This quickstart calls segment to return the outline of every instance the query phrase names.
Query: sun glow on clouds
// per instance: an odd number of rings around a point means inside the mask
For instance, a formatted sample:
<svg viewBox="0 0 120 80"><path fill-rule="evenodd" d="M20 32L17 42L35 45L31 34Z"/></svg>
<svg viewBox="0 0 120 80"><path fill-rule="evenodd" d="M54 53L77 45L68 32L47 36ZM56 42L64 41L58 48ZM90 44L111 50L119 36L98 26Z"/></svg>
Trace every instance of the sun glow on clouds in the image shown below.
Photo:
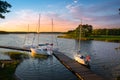
<svg viewBox="0 0 120 80"><path fill-rule="evenodd" d="M83 22L83 24L88 24L93 25L93 28L109 28L106 26L113 27L120 27L119 24L120 26L119 20L120 22L120 16L118 11L117 11L119 8L120 0L112 0L106 1L94 0L90 1L80 0L66 0L66 3L64 3L65 2L61 0L61 1L59 0L61 2L57 5L57 2L47 4L47 2L44 3L44 6L42 6L39 4L40 6L38 7L46 8L39 11L39 10L37 11L31 8L29 10L28 7L20 10L16 10L9 13L7 14L10 14L9 17L10 15L9 19L2 20L2 22L0 22L0 30L13 31L27 31L28 23L30 27L30 31L36 31L36 27L38 27L38 22L39 14L41 14L41 26L40 31L43 32L43 31L46 32L51 31L52 21L51 19L53 18L54 26L54 31L58 31L63 32L74 29L80 24L82 18ZM57 6L61 4L63 3L64 5L60 6ZM49 1L51 2L53 0ZM44 7L47 6L47 8ZM11 16L12 14L12 18ZM31 1L32 3L32 0Z"/></svg>
<svg viewBox="0 0 120 80"><path fill-rule="evenodd" d="M29 24L30 31L36 31L36 27L38 27L39 14L40 14L39 12L36 12L32 10L19 10L21 11L16 11L14 17L15 18L12 18L2 23L0 23L0 30L3 29L7 31L27 31L28 25ZM75 26L75 22L74 24L72 21L65 19L58 14L53 12L49 12L47 13L42 13L41 12L40 24L40 32L51 32L52 23L52 19L53 19L54 25L54 31L63 32L68 30L72 27Z"/></svg>

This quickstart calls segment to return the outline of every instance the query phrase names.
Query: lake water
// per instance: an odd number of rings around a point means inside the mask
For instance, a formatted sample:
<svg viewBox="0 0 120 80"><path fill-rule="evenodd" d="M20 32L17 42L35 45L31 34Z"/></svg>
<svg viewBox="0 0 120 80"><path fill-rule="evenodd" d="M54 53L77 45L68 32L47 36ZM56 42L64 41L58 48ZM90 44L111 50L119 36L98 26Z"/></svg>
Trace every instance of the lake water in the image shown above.
<svg viewBox="0 0 120 80"><path fill-rule="evenodd" d="M120 50L116 50L115 48L120 46L120 43L106 42L98 41L94 41L90 40L92 41L81 41L80 47L81 49L82 54L89 54L91 57L91 63L90 61L91 71L92 71L97 74L110 80L116 80L116 78L120 76ZM53 56L51 57L38 59L32 58L26 59L21 62L16 69L15 73L17 77L21 79L22 80L77 80L76 76L73 74L68 70ZM78 41L72 39L56 38L57 35L53 34L54 35L48 34L41 34L40 37L40 43L46 43L53 42L55 47L59 47L59 51L64 52L64 54L68 56L73 59L74 59L75 52L78 47ZM7 34L5 35L0 35L0 45L5 45L22 47L25 44L32 44L33 39L34 35L32 34L27 35L27 38L25 42L25 34ZM10 51L12 50L4 49L0 49L0 59L10 59L9 56L3 55L4 52ZM37 44L37 39L34 40L33 44ZM29 52L28 54L30 54Z"/></svg>

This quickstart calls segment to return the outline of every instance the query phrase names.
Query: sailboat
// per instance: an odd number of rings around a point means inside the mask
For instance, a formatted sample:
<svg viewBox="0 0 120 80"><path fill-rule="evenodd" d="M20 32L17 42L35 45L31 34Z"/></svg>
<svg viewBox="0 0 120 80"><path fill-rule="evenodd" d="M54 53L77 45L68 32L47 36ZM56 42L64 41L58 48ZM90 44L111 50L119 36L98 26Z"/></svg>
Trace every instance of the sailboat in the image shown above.
<svg viewBox="0 0 120 80"><path fill-rule="evenodd" d="M32 41L28 38L30 37L29 30L29 23L28 25L28 32L25 36L25 38L23 48L26 49L31 49L29 48L34 47L31 43L30 41Z"/></svg>
<svg viewBox="0 0 120 80"><path fill-rule="evenodd" d="M53 51L53 44L51 43L52 44L47 43L43 44L39 44L39 34L40 30L39 32L40 28L40 14L39 16L39 20L38 33L38 44L35 48L31 48L30 47L31 53L36 54L48 55L52 55ZM52 28L53 26L53 19L52 21Z"/></svg>
<svg viewBox="0 0 120 80"><path fill-rule="evenodd" d="M78 51L77 49L75 56L74 54L74 59L81 64L88 67L89 65L90 60L90 56L89 55L85 56L86 55L81 54L80 45L81 36L82 26L82 20L81 23L79 27L80 32L79 35L79 42Z"/></svg>

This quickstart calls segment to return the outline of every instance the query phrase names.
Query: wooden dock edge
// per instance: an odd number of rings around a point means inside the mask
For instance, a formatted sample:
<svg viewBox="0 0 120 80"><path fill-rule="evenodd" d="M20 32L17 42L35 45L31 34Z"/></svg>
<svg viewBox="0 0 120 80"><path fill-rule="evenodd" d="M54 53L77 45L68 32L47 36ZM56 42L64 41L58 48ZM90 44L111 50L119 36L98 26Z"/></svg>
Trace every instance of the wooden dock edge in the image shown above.
<svg viewBox="0 0 120 80"><path fill-rule="evenodd" d="M79 80L107 80L103 78L102 77L92 72L91 70L86 67L82 65L76 61L63 54L62 52L54 51L53 55L61 62L64 66L74 74L76 75Z"/></svg>
<svg viewBox="0 0 120 80"><path fill-rule="evenodd" d="M29 51L31 50L27 49L21 47L11 46L4 46L0 45L0 48L8 49L17 50L31 52Z"/></svg>

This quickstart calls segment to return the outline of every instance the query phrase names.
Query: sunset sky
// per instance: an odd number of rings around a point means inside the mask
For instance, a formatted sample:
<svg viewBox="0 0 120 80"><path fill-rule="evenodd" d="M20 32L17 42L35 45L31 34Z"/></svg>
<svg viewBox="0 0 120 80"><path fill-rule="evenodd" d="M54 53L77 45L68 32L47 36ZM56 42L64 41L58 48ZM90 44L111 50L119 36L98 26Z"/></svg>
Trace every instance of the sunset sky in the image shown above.
<svg viewBox="0 0 120 80"><path fill-rule="evenodd" d="M39 14L41 14L41 23L40 32L47 31L51 32L51 19L53 19L54 25L54 31L64 32L70 30L75 29L80 23L82 18L83 25L84 24L89 24L93 26L93 28L120 28L120 19L119 10L118 10L120 7L120 0L5 0L12 5L12 8L10 8L11 12L4 15L7 17L4 19L0 19L0 32L1 30L8 31L27 31L28 25L29 24L30 31L36 31L36 27L38 27L38 24Z"/></svg>

